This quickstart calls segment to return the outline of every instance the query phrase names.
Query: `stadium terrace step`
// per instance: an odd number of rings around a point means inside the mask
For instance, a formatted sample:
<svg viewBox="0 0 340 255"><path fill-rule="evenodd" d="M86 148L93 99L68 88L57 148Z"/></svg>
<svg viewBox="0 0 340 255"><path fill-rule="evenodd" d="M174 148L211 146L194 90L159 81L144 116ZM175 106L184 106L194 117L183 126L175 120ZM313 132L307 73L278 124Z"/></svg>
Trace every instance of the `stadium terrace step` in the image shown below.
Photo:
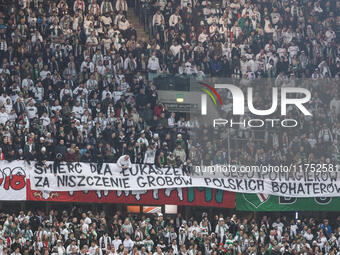
<svg viewBox="0 0 340 255"><path fill-rule="evenodd" d="M149 37L147 33L144 31L144 27L143 24L140 23L139 18L135 13L133 8L129 8L127 12L128 20L129 18L130 23L132 23L137 33L137 39L140 40L142 38L147 38Z"/></svg>

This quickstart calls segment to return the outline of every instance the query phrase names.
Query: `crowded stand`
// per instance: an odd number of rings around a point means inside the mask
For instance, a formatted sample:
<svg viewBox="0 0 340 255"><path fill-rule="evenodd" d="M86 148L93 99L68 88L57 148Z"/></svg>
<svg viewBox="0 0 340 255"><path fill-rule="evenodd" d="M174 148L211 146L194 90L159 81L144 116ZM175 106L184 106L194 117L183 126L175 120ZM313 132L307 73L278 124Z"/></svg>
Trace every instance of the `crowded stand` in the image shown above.
<svg viewBox="0 0 340 255"><path fill-rule="evenodd" d="M187 168L193 164L204 165L232 163L250 165L267 163L284 164L312 162L340 164L340 0L334 0L143 0L0 0L0 159L11 162L18 160L45 162L50 161L58 162L116 163L123 169L136 163L153 164L159 167L174 166ZM285 216L252 218L233 214L205 213L199 216L150 214L144 215L127 215L119 211L82 211L79 206L70 210L32 211L0 212L0 254L106 255L157 255L274 254L317 254L340 255L340 217L331 219L311 217L289 218ZM299 126L292 129L266 126L260 129L239 126L228 130L228 137L222 137L211 131L209 125L199 123L197 116L170 111L159 98L158 77L175 77L195 82L225 79L244 90L251 85L258 92L253 96L258 109L269 109L271 101L270 87L301 86L311 91L312 97L307 106L312 116L304 116L295 109L289 109L287 116L298 120ZM218 110L219 115L226 118L231 114L231 95L218 90L224 103ZM144 33L138 33L132 14L138 16L145 29ZM236 120L241 122L252 117L250 112Z"/></svg>
<svg viewBox="0 0 340 255"><path fill-rule="evenodd" d="M129 4L124 0L112 0L8 1L2 3L0 35L1 75L0 99L1 159L11 161L16 159L35 160L54 160L96 162L115 162L123 155L130 155L131 163L144 163L147 151L154 152L155 159L147 162L162 165L182 165L187 159L189 154L204 153L201 148L209 148L209 155L225 156L225 149L212 146L190 146L188 132L192 123L178 114L172 113L158 100L158 92L152 80L162 74L188 77L195 79L222 77L232 78L242 85L261 78L270 78L280 87L299 78L307 79L313 95L311 106L314 114L312 119L306 120L302 128L289 132L275 132L259 144L246 129L236 132L235 136L250 141L240 148L254 158L263 158L266 153L281 154L280 159L301 157L295 160L312 159L339 160L340 111L339 82L340 60L338 8L340 1L246 1L242 0L218 1L138 1ZM127 10L134 7L138 16L152 24L152 28L148 29L151 39L137 37L137 33L127 16Z"/></svg>
<svg viewBox="0 0 340 255"><path fill-rule="evenodd" d="M126 255L130 254L139 255L191 255L195 254L210 255L222 254L231 255L249 254L253 255L264 254L272 255L315 254L340 255L340 217L331 221L325 218L321 220L311 217L299 219L290 219L285 216L272 218L267 216L257 219L239 218L236 214L224 215L209 215L205 212L200 216L196 217L192 216L186 218L180 214L173 216L158 214L141 215L123 214L119 211L108 214L103 211L84 211L76 207L72 209L63 211L51 210L47 213L40 211L21 211L17 214L0 213L0 254L25 254L62 255L66 254L89 255Z"/></svg>

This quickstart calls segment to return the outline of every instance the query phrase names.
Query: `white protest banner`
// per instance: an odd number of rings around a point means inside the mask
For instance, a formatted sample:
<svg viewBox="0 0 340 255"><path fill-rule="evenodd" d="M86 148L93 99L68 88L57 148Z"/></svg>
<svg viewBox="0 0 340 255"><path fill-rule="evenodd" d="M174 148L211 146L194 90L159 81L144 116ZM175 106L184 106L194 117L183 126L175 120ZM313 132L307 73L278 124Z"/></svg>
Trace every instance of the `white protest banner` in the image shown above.
<svg viewBox="0 0 340 255"><path fill-rule="evenodd" d="M123 191L132 190L148 190L170 188L201 187L206 187L235 192L250 193L261 193L280 196L303 197L328 196L340 196L340 176L337 171L325 172L307 172L303 171L272 173L271 172L255 173L230 172L229 175L222 178L207 175L201 176L189 176L184 173L182 169L176 168L160 168L150 165L132 165L131 168L123 170L116 164L104 164L99 168L97 164L81 163L63 163L54 168L52 162L49 162L44 166L36 162L29 166L30 180L32 189L36 190L57 191L103 190L119 190Z"/></svg>
<svg viewBox="0 0 340 255"><path fill-rule="evenodd" d="M45 166L36 162L31 165L30 174L31 187L35 190L62 191L93 190L147 190L164 188L193 187L192 182L192 178L184 173L182 169L169 167L170 168L156 168L151 165L134 165L130 168L126 169L122 169L116 164L103 164L99 169L98 164L92 163L62 163L55 167L53 166L53 162L47 162Z"/></svg>

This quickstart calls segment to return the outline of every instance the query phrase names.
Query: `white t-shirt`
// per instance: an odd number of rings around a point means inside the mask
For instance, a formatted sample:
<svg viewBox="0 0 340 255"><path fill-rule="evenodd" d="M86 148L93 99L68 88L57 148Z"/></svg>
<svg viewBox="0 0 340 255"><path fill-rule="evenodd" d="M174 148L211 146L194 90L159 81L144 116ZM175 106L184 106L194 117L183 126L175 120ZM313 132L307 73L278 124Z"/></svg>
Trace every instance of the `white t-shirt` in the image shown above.
<svg viewBox="0 0 340 255"><path fill-rule="evenodd" d="M117 251L120 245L121 243L122 245L122 240L118 239L114 239L112 242L112 244L114 247L116 251Z"/></svg>
<svg viewBox="0 0 340 255"><path fill-rule="evenodd" d="M178 46L172 45L170 48L170 50L175 57L180 51L182 47L181 45L176 45Z"/></svg>
<svg viewBox="0 0 340 255"><path fill-rule="evenodd" d="M133 248L134 244L134 243L135 242L130 239L125 239L123 243L124 248L128 249L129 251Z"/></svg>
<svg viewBox="0 0 340 255"><path fill-rule="evenodd" d="M123 155L118 159L117 164L121 167L130 167L132 164L130 160L130 157L127 161L125 158L126 155Z"/></svg>

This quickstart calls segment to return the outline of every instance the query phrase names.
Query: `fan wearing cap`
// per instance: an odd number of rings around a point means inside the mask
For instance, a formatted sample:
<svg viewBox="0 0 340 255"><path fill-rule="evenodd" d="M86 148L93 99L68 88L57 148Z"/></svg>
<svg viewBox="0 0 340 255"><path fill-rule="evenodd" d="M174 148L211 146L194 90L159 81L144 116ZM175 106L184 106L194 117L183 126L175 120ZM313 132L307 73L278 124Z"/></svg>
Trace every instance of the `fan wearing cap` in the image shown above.
<svg viewBox="0 0 340 255"><path fill-rule="evenodd" d="M147 138L146 137L145 131L143 130L142 129L140 136L137 141L138 141L141 146L145 147L145 148L149 146L149 142Z"/></svg>
<svg viewBox="0 0 340 255"><path fill-rule="evenodd" d="M48 157L47 151L45 146L43 146L38 153L38 157L37 157L40 163L41 161L44 165L48 159L49 161L49 155Z"/></svg>
<svg viewBox="0 0 340 255"><path fill-rule="evenodd" d="M66 252L66 250L64 246L63 245L62 239L61 241L60 239L58 240L57 241L56 247L55 245L52 250L52 255L56 254L54 255L65 254Z"/></svg>
<svg viewBox="0 0 340 255"><path fill-rule="evenodd" d="M21 147L18 151L17 155L17 159L20 160L24 160L23 148L22 150ZM1 154L3 154L1 150L1 147L0 150L0 160L3 160Z"/></svg>
<svg viewBox="0 0 340 255"><path fill-rule="evenodd" d="M160 138L158 133L154 133L152 138L151 143L153 143L157 149L160 149L161 147L161 143Z"/></svg>
<svg viewBox="0 0 340 255"><path fill-rule="evenodd" d="M183 136L180 132L178 135L177 133L176 145L179 145L177 144L181 145L182 148L185 148L185 144L186 146L184 139L183 140Z"/></svg>
<svg viewBox="0 0 340 255"><path fill-rule="evenodd" d="M179 245L187 244L186 243L188 235L188 231L187 227L188 228L185 220L183 220L183 222L179 229L179 236L178 234Z"/></svg>
<svg viewBox="0 0 340 255"><path fill-rule="evenodd" d="M180 143L179 142L173 152L173 154L177 159L178 157L183 164L186 160L186 153L184 149Z"/></svg>
<svg viewBox="0 0 340 255"><path fill-rule="evenodd" d="M169 152L167 156L166 161L168 166L174 166L176 163L176 159L174 154L172 153L174 152Z"/></svg>
<svg viewBox="0 0 340 255"><path fill-rule="evenodd" d="M146 218L144 222L142 222L142 226L146 227L145 228L145 234L147 235L154 234L154 230L152 225L151 222L150 218Z"/></svg>

